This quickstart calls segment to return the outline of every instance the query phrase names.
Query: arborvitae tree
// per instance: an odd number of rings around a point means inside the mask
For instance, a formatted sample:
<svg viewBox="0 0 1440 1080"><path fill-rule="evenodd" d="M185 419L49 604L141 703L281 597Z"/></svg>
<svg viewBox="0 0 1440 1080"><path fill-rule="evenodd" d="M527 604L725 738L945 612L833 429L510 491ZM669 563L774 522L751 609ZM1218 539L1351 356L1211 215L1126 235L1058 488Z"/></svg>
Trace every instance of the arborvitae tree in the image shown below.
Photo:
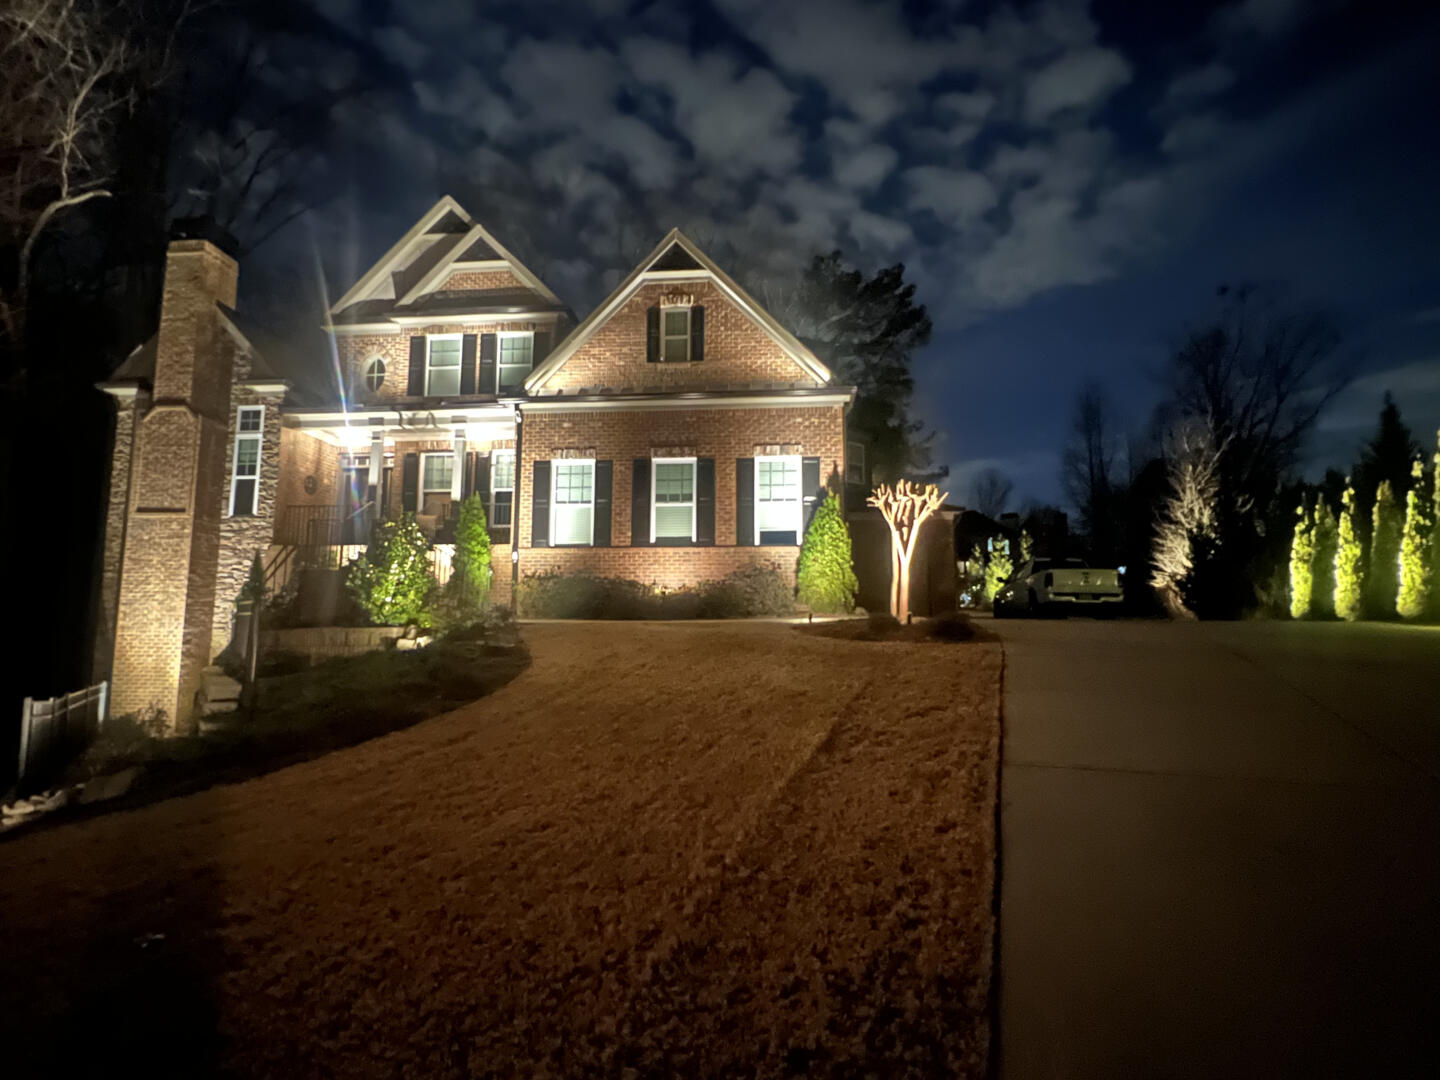
<svg viewBox="0 0 1440 1080"><path fill-rule="evenodd" d="M1440 584L1436 584L1437 565L1440 561L1440 430L1437 430L1437 449L1432 458L1432 487L1431 514L1432 526L1430 542L1431 573L1432 575L1429 593L1429 617L1435 621L1440 621Z"/></svg>
<svg viewBox="0 0 1440 1080"><path fill-rule="evenodd" d="M1373 509L1369 567L1366 583L1368 617L1375 618L1394 618L1398 588L1400 539L1402 528L1402 515L1395 502L1389 480L1382 480L1378 486Z"/></svg>
<svg viewBox="0 0 1440 1080"><path fill-rule="evenodd" d="M1311 612L1313 593L1313 568L1315 553L1314 521L1302 495L1301 505L1297 508L1297 519L1293 535L1290 565L1290 610L1293 619L1307 618Z"/></svg>
<svg viewBox="0 0 1440 1080"><path fill-rule="evenodd" d="M1397 612L1402 618L1415 619L1425 614L1429 600L1431 570L1430 559L1430 545L1433 528L1433 496L1426 488L1423 462L1417 458L1412 467L1412 482L1407 497L1406 516L1402 535L1399 564L1400 580L1396 603Z"/></svg>
<svg viewBox="0 0 1440 1080"><path fill-rule="evenodd" d="M999 590L1010 578L1014 571L1014 565L1009 550L1009 540L998 536L991 540L991 549L986 560L985 575L985 596L992 604Z"/></svg>
<svg viewBox="0 0 1440 1080"><path fill-rule="evenodd" d="M1315 553L1313 563L1312 613L1319 617L1332 617L1335 613L1334 601L1335 593L1335 561L1338 548L1338 528L1335 515L1322 495L1317 501L1315 516Z"/></svg>
<svg viewBox="0 0 1440 1080"><path fill-rule="evenodd" d="M1020 564L1022 565L1030 561L1033 555L1034 541L1028 530L1022 530L1019 543L1019 548Z"/></svg>
<svg viewBox="0 0 1440 1080"><path fill-rule="evenodd" d="M840 504L838 493L830 492L817 509L802 544L797 571L798 599L816 612L849 612L854 610L858 582L853 568L851 538Z"/></svg>
<svg viewBox="0 0 1440 1080"><path fill-rule="evenodd" d="M1356 525L1355 489L1348 485L1342 496L1342 510L1339 522L1338 543L1334 566L1335 588L1333 601L1336 614L1345 621L1355 621L1361 618L1363 611L1363 582L1364 566L1363 549Z"/></svg>
<svg viewBox="0 0 1440 1080"><path fill-rule="evenodd" d="M465 602L477 607L483 604L488 595L491 579L492 552L483 502L479 495L471 495L461 502L456 524L452 576L449 583Z"/></svg>
<svg viewBox="0 0 1440 1080"><path fill-rule="evenodd" d="M347 575L347 588L376 625L427 626L431 620L430 605L434 595L436 583L431 567L430 546L412 514L406 514L402 521L383 523L377 527L363 556L350 565Z"/></svg>

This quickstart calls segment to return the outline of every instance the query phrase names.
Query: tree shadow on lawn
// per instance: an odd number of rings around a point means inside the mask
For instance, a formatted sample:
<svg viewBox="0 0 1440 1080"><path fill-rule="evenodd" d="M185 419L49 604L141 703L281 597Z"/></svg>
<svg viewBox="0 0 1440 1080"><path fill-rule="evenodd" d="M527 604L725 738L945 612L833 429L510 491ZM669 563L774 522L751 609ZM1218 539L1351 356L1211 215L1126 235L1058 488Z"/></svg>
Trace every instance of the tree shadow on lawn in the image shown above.
<svg viewBox="0 0 1440 1080"><path fill-rule="evenodd" d="M863 619L845 619L798 626L799 631L813 636L860 642L889 642L915 644L949 644L996 641L996 636L992 632L978 627L969 619L958 613L916 620L908 624L902 624L890 614L875 613Z"/></svg>
<svg viewBox="0 0 1440 1080"><path fill-rule="evenodd" d="M330 660L307 670L261 680L254 715L236 714L234 722L208 734L156 739L142 732L134 722L119 717L64 775L62 784L73 784L132 768L140 770L126 795L89 806L76 804L10 831L10 835L203 791L218 784L235 783L322 756L410 726L488 696L510 682L530 665L529 651L517 638L505 643L444 639L424 649L404 652L389 650Z"/></svg>

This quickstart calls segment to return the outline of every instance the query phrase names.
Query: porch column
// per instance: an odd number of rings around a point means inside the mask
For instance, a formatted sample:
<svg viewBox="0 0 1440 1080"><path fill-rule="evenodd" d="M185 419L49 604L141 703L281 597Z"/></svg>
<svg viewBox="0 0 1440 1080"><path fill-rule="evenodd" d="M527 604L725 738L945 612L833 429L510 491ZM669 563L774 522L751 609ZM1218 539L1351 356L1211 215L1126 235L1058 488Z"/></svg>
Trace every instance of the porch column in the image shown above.
<svg viewBox="0 0 1440 1080"><path fill-rule="evenodd" d="M466 442L463 428L457 428L454 433L453 442L453 461L451 491L451 498L457 505L462 497L466 449Z"/></svg>
<svg viewBox="0 0 1440 1080"><path fill-rule="evenodd" d="M372 504L377 501L382 477L384 450L384 436L382 432L372 433L368 470L368 499Z"/></svg>

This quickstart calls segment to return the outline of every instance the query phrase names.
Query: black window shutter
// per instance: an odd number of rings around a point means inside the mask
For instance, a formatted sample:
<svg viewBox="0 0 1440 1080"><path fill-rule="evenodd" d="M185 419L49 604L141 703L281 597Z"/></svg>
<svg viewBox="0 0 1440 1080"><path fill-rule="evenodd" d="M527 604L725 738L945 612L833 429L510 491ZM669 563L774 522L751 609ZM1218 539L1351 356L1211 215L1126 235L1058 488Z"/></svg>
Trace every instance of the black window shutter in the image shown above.
<svg viewBox="0 0 1440 1080"><path fill-rule="evenodd" d="M497 394L497 336L493 332L480 336L480 354L477 392L483 394Z"/></svg>
<svg viewBox="0 0 1440 1080"><path fill-rule="evenodd" d="M462 339L462 349L460 387L460 394L465 395L476 394L476 334L463 334Z"/></svg>
<svg viewBox="0 0 1440 1080"><path fill-rule="evenodd" d="M704 321L705 311L704 307L699 305L691 307L690 320L690 361L697 362L704 360L704 350L705 330Z"/></svg>
<svg viewBox="0 0 1440 1080"><path fill-rule="evenodd" d="M593 547L610 547L612 540L612 508L613 462L609 460L596 460L594 468L594 502Z"/></svg>
<svg viewBox="0 0 1440 1080"><path fill-rule="evenodd" d="M716 537L715 532L715 459L707 457L697 459L695 484L696 504L696 544L701 545L714 545Z"/></svg>
<svg viewBox="0 0 1440 1080"><path fill-rule="evenodd" d="M647 362L657 362L661 359L660 352L660 310L658 306L653 306L647 309L647 323L646 358Z"/></svg>
<svg viewBox="0 0 1440 1080"><path fill-rule="evenodd" d="M487 454L476 454L473 475L473 488L471 493L479 495L484 507L488 528L492 515L490 481L491 455Z"/></svg>
<svg viewBox="0 0 1440 1080"><path fill-rule="evenodd" d="M533 464L531 547L547 547L550 543L549 530L550 496L551 491L550 474L550 460L536 460Z"/></svg>
<svg viewBox="0 0 1440 1080"><path fill-rule="evenodd" d="M819 457L803 457L801 473L803 505L803 525L806 530L818 507L821 488Z"/></svg>
<svg viewBox="0 0 1440 1080"><path fill-rule="evenodd" d="M548 355L551 350L551 333L547 330L536 330L533 335L532 370L540 365Z"/></svg>
<svg viewBox="0 0 1440 1080"><path fill-rule="evenodd" d="M736 464L736 526L737 530L736 543L740 546L755 546L755 506L754 502L755 488L754 457L750 458L738 458Z"/></svg>
<svg viewBox="0 0 1440 1080"><path fill-rule="evenodd" d="M414 513L418 511L418 497L420 462L420 455L416 453L407 453L404 457L403 464L402 487L402 508L405 512Z"/></svg>
<svg viewBox="0 0 1440 1080"><path fill-rule="evenodd" d="M648 546L650 541L651 462L649 458L637 458L633 460L631 514L631 546Z"/></svg>
<svg viewBox="0 0 1440 1080"><path fill-rule="evenodd" d="M424 395L425 389L425 371L427 356L427 339L425 335L417 335L410 338L410 350L407 393L411 396L419 397Z"/></svg>

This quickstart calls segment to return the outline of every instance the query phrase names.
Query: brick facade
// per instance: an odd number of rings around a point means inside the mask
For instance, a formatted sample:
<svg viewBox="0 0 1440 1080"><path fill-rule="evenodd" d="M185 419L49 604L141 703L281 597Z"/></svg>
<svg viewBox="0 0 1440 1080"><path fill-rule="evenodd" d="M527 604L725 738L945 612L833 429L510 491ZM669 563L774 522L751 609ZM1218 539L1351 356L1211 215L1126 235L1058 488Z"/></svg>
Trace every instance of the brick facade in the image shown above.
<svg viewBox="0 0 1440 1080"><path fill-rule="evenodd" d="M778 346L775 341L711 281L644 284L538 388L541 394L607 389L617 392L673 392L783 386L816 387L819 382ZM690 363L647 363L646 341L648 309L673 293L694 297L694 304L705 307L704 360Z"/></svg>
<svg viewBox="0 0 1440 1080"><path fill-rule="evenodd" d="M520 531L522 575L551 570L625 577L669 587L690 584L754 565L776 565L793 580L798 547L738 546L736 532L736 459L752 457L779 443L795 454L820 458L822 483L834 470L843 476L844 422L842 406L829 406L680 410L668 409L625 409L527 413L524 420L522 489L517 510ZM632 546L631 497L634 458L648 458L678 448L715 460L715 546L687 547ZM613 461L611 543L609 548L534 548L532 544L532 491L535 462L593 449L596 459Z"/></svg>
<svg viewBox="0 0 1440 1080"><path fill-rule="evenodd" d="M552 333L552 345L565 331L565 324L530 320L513 320L477 325L437 323L433 325L405 329L397 333L344 334L337 338L337 352L347 385L353 388L352 399L362 404L415 403L423 401L408 395L411 337L432 334L470 333L488 333L504 331L548 331ZM369 390L363 378L368 361L376 358L383 360L386 368L384 382L378 390ZM487 395L476 395L477 400Z"/></svg>
<svg viewBox="0 0 1440 1080"><path fill-rule="evenodd" d="M438 287L438 291L471 293L531 291L528 285L507 268L500 270L456 270L451 272ZM544 302L544 298L535 293L536 302Z"/></svg>
<svg viewBox="0 0 1440 1080"><path fill-rule="evenodd" d="M139 421L151 404L149 394L142 390L129 390L113 397L116 408L100 577L99 608L91 671L92 682L110 678L112 673L123 554L130 509L131 468Z"/></svg>

